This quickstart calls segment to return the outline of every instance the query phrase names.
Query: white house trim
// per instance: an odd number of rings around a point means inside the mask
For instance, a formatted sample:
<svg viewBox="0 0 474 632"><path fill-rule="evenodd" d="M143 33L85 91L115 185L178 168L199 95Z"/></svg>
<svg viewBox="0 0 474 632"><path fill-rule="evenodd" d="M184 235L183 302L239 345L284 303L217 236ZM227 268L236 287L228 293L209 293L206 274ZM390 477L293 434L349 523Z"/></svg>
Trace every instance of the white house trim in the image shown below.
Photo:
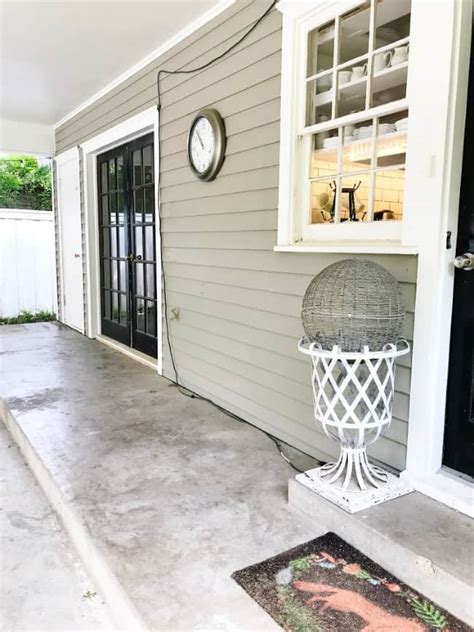
<svg viewBox="0 0 474 632"><path fill-rule="evenodd" d="M440 90L438 97L446 102L439 109L437 134L431 134L426 152L426 172L419 174L420 200L428 185L431 189L428 202L436 203L436 212L432 213L431 229L423 232L418 263L417 295L414 334L414 344L406 470L404 475L417 489L450 506L474 517L474 485L465 477L442 466L442 456L445 422L446 395L449 363L449 349L454 279L454 248L446 250L446 231L452 232L452 243L456 244L460 188L468 82L472 21L472 0L460 3L443 2L436 5L442 12L431 12L429 25L444 31L446 46L431 50L436 59L426 57L426 69L434 62L432 79L438 73L447 72L449 81L447 86ZM433 121L429 112L424 128L420 118L417 122L417 130L426 140Z"/></svg>
<svg viewBox="0 0 474 632"><path fill-rule="evenodd" d="M159 117L157 107L152 107L107 130L82 144L85 217L85 244L87 273L86 278L86 284L88 324L86 333L90 338L94 338L101 334L100 321L100 276L99 251L97 184L97 155L147 133L154 132L155 180L155 198L156 252L161 253L160 230L159 203ZM156 368L161 376L162 372L162 300L157 300L157 325L158 355ZM157 257L156 269L157 289L157 296L161 298L161 281L162 275L161 258Z"/></svg>
<svg viewBox="0 0 474 632"><path fill-rule="evenodd" d="M221 0L218 4L185 27L159 47L131 67L70 112L53 125L54 130L60 127L79 113L92 105L111 91L126 81L149 64L154 61L216 17L234 4L237 0Z"/></svg>

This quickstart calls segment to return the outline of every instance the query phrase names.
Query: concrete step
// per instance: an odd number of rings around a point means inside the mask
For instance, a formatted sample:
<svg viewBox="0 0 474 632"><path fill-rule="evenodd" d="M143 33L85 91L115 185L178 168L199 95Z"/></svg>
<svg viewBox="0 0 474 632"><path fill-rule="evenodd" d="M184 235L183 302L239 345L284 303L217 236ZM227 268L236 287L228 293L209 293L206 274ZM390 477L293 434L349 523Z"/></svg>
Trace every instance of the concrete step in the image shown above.
<svg viewBox="0 0 474 632"><path fill-rule="evenodd" d="M294 479L289 479L289 508L311 517L317 525L335 533L404 582L468 624L474 625L474 520L451 509L421 494L415 492L354 514L350 514L317 494Z"/></svg>

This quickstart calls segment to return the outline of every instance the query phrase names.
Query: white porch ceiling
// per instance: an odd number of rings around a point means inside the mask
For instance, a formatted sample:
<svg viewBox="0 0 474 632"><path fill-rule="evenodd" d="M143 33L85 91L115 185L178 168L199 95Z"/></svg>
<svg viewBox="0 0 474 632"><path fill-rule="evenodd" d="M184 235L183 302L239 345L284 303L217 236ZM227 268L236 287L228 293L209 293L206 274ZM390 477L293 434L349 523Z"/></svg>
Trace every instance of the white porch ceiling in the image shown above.
<svg viewBox="0 0 474 632"><path fill-rule="evenodd" d="M54 124L123 73L162 46L174 36L220 4L221 0L44 0L0 0L0 118L46 125Z"/></svg>

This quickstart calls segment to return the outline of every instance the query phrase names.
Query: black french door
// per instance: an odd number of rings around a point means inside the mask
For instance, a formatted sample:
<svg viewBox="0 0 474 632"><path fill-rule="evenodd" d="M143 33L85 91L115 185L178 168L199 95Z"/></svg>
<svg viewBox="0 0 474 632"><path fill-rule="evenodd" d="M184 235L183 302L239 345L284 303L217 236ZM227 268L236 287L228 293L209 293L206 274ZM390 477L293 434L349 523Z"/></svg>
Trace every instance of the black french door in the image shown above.
<svg viewBox="0 0 474 632"><path fill-rule="evenodd" d="M97 159L98 179L101 284L101 321L103 334L151 356L157 357L157 308L154 167L153 133L101 154Z"/></svg>
<svg viewBox="0 0 474 632"><path fill-rule="evenodd" d="M474 269L469 269L469 253L474 253L474 180L473 175L474 153L474 48L471 47L471 56L467 113L465 132L462 176L456 252L458 265L466 265L465 268L456 269L455 274L451 337L443 463L457 471L474 477Z"/></svg>

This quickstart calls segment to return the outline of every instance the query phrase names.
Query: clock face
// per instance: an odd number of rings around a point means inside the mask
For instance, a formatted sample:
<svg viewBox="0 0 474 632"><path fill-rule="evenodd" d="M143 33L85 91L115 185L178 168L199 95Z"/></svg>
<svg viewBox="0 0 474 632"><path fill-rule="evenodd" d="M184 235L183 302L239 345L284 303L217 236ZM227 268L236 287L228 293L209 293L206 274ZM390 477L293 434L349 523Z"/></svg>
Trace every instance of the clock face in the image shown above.
<svg viewBox="0 0 474 632"><path fill-rule="evenodd" d="M195 168L200 173L205 173L212 163L215 145L215 140L213 128L209 120L204 117L199 117L195 123L191 132L190 153L190 157Z"/></svg>

